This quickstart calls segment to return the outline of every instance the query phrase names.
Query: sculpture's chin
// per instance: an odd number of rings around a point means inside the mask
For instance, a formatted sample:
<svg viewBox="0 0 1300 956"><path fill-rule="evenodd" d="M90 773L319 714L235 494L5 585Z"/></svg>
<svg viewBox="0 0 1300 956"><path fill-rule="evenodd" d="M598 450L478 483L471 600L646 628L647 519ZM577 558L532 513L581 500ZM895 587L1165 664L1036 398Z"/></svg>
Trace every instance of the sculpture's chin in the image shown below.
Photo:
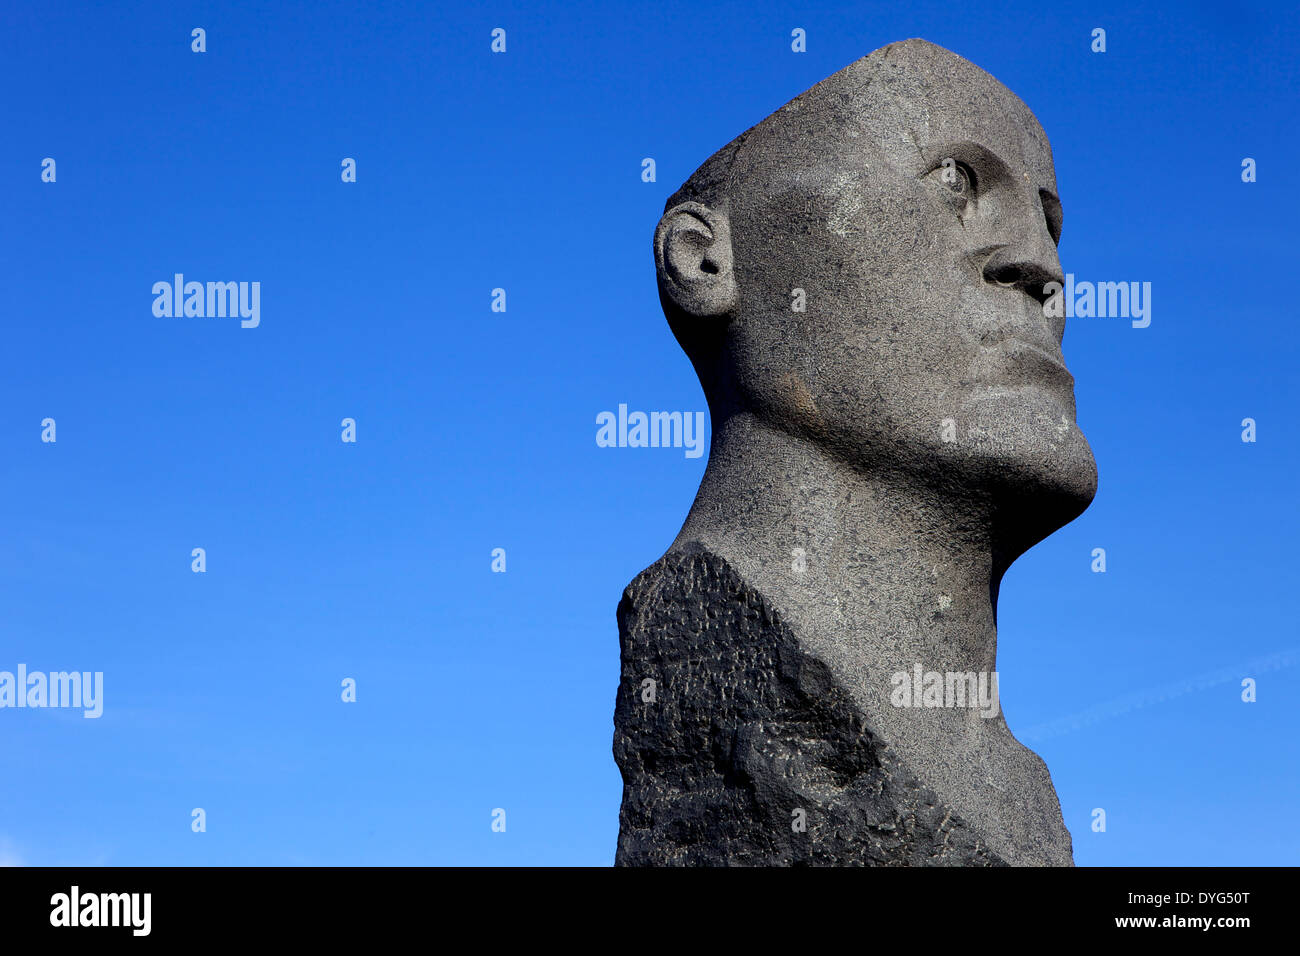
<svg viewBox="0 0 1300 956"><path fill-rule="evenodd" d="M989 483L995 508L995 522L1005 556L1010 561L1082 514L1093 500L1097 487L1097 471L1090 449L1080 433L1075 431L1075 440L1055 448L1038 448L1024 455L989 462L985 478Z"/></svg>
<svg viewBox="0 0 1300 956"><path fill-rule="evenodd" d="M961 434L954 463L972 489L990 494L995 505L1000 529L1005 531L1006 547L1014 557L1080 515L1092 501L1097 489L1097 467L1087 441L1075 423L1073 396L1058 396L1036 388L1008 392L993 400L972 402L965 410L967 427Z"/></svg>
<svg viewBox="0 0 1300 956"><path fill-rule="evenodd" d="M1081 460L1041 459L1017 463L994 477L995 501L1025 513L1026 521L1044 524L1043 537L1072 520L1084 511L1092 501L1096 491L1096 471L1090 456Z"/></svg>

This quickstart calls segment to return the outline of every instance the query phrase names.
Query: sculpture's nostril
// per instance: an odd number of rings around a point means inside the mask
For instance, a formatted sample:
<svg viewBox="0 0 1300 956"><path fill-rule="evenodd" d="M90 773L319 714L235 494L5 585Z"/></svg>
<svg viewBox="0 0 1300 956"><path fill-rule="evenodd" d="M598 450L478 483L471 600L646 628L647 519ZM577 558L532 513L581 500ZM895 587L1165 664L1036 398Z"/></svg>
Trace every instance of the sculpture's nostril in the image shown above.
<svg viewBox="0 0 1300 956"><path fill-rule="evenodd" d="M1053 281L1051 273L1031 263L1013 263L990 265L984 272L985 280L1004 288L1017 288L1041 304L1046 303L1052 296L1046 287L1049 282Z"/></svg>

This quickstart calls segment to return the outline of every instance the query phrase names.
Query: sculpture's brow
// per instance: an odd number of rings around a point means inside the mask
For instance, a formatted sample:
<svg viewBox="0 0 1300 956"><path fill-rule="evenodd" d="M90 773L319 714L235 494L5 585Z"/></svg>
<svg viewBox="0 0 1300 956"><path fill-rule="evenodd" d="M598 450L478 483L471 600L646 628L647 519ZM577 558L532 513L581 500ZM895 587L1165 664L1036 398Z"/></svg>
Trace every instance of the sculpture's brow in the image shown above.
<svg viewBox="0 0 1300 956"><path fill-rule="evenodd" d="M967 163L975 167L977 174L982 172L986 178L999 178L1011 175L1011 167L999 153L984 144L971 140L949 142L928 150L931 168L942 163L943 159L950 157Z"/></svg>

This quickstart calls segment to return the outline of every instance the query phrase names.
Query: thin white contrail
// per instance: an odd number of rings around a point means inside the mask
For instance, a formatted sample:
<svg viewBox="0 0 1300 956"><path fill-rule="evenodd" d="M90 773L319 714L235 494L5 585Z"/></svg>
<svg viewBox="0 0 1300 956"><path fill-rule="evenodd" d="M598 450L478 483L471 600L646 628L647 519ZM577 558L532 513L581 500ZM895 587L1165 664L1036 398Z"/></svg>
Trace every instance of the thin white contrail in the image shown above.
<svg viewBox="0 0 1300 956"><path fill-rule="evenodd" d="M1095 723L1116 717L1132 711L1217 685L1228 683L1239 683L1242 679L1292 666L1300 660L1300 648L1293 648L1178 682L1144 690L1106 702L1084 711L1048 722L1036 725L1015 735L1024 742L1038 741L1073 732Z"/></svg>

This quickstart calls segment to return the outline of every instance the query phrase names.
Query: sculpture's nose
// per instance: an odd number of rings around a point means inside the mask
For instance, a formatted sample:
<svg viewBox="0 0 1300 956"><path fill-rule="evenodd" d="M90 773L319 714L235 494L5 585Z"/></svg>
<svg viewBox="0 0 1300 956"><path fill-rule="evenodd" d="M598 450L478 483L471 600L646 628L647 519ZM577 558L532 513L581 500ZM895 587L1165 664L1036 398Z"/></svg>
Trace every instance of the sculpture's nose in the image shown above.
<svg viewBox="0 0 1300 956"><path fill-rule="evenodd" d="M985 280L999 285L1017 288L1033 298L1042 305L1052 296L1045 288L1050 281L1063 284L1064 280L1056 248L1045 228L1033 229L1019 241L999 247L986 261L983 270Z"/></svg>

